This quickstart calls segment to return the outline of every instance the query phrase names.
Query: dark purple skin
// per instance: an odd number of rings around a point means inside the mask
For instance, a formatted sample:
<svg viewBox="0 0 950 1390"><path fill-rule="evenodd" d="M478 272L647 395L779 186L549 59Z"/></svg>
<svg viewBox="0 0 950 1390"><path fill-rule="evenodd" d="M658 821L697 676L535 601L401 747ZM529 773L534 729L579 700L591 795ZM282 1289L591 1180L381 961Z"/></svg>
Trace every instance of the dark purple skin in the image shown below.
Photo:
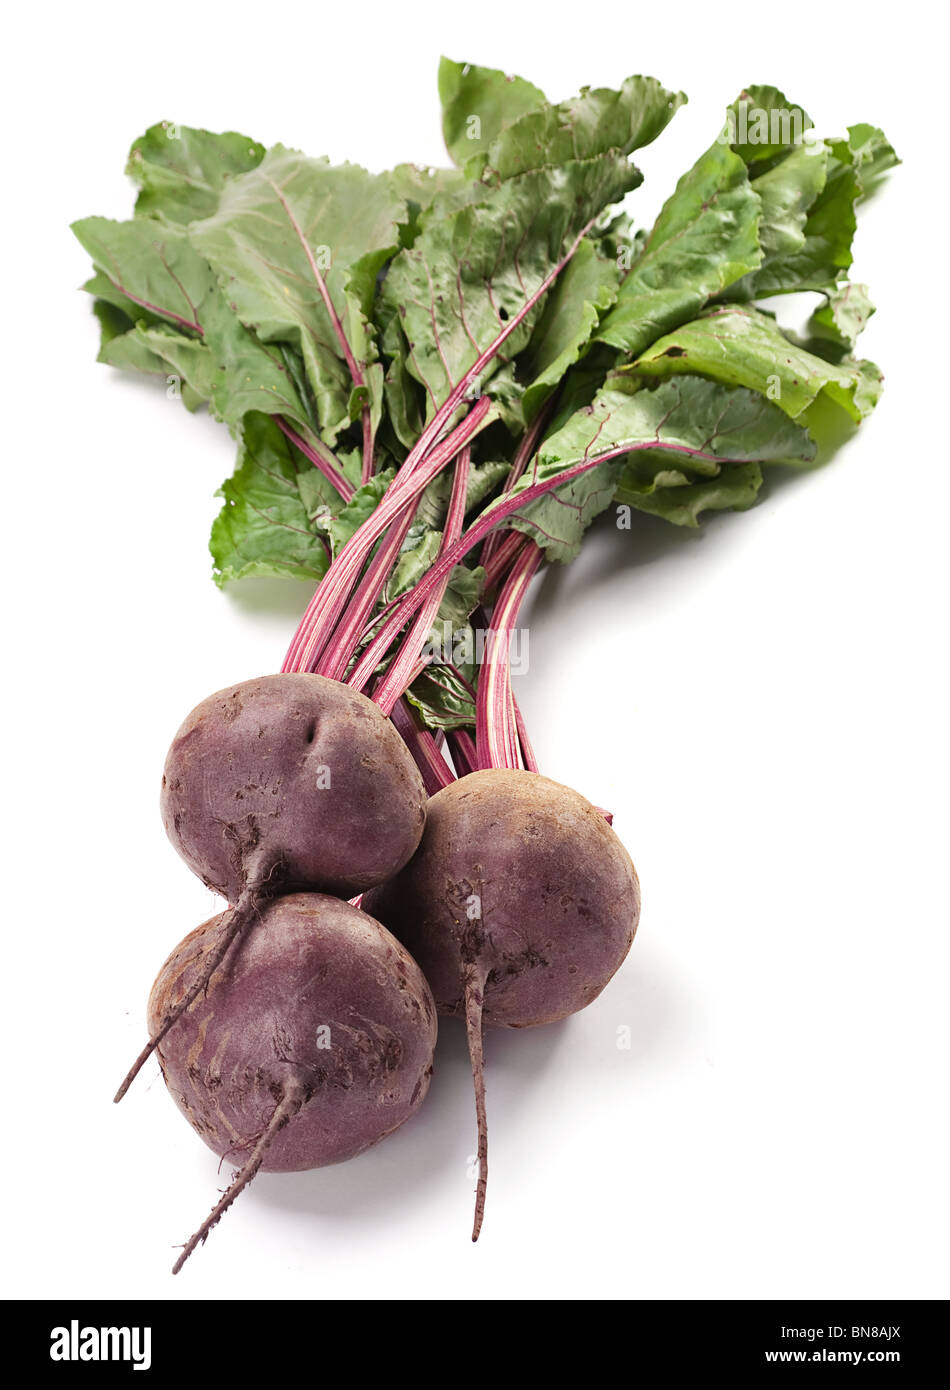
<svg viewBox="0 0 950 1390"><path fill-rule="evenodd" d="M215 1153L240 1167L255 1147L283 1099L296 1097L294 1111L270 1140L258 1167L266 1171L299 1171L341 1162L362 1152L398 1128L418 1109L428 1089L437 1030L434 1002L424 976L403 946L372 917L335 897L298 893L263 905L260 921L210 978L207 988L175 1023L157 1049L166 1085L188 1121ZM153 986L147 1011L150 1034L156 1033L164 1016L186 994L227 913L192 931L168 958Z"/></svg>
<svg viewBox="0 0 950 1390"><path fill-rule="evenodd" d="M423 839L414 857L390 882L366 895L363 905L405 944L427 977L441 1014L465 1015L465 980L473 975L483 993L482 1020L488 1026L526 1027L552 1022L578 1011L595 999L622 963L633 940L639 918L640 894L636 871L619 838L599 812L577 792L532 772L498 769L472 773L429 798Z"/></svg>
<svg viewBox="0 0 950 1390"><path fill-rule="evenodd" d="M205 884L234 904L251 883L273 891L308 890L350 897L387 879L405 864L419 843L425 819L425 790L418 769L392 724L368 697L318 675L287 673L246 681L210 696L193 710L176 734L167 757L162 783L161 810L167 833L180 855Z"/></svg>

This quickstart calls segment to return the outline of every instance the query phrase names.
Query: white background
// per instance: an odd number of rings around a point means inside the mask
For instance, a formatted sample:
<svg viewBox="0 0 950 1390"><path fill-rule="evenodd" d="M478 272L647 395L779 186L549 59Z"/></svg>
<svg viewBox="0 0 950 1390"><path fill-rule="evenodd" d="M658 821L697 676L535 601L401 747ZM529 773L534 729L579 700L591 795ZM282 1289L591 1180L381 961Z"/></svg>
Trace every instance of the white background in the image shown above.
<svg viewBox="0 0 950 1390"><path fill-rule="evenodd" d="M945 116L937 109L946 39L911 5L876 7L423 5L33 6L6 20L4 282L5 719L4 1202L2 1281L12 1297L679 1298L946 1296L947 1117L946 377L934 327L945 319ZM626 965L595 1006L562 1026L488 1038L492 1171L484 1236L471 1247L473 1111L460 1028L444 1024L433 1090L420 1116L375 1151L334 1170L259 1178L177 1280L169 1276L174 1249L201 1220L226 1176L174 1109L152 1064L120 1108L109 1097L143 1038L146 989L171 945L218 906L173 854L155 807L164 748L187 709L217 687L276 668L308 593L299 583L247 582L222 595L211 582L206 537L234 448L224 429L95 361L96 327L80 285L88 264L66 225L81 215L130 216L134 192L122 173L130 140L158 119L230 129L381 168L398 161L442 162L435 66L441 52L528 75L555 99L644 70L689 93L691 103L640 161L647 178L631 209L645 222L719 127L723 106L749 81L774 82L811 111L824 135L860 119L882 124L906 162L861 218L854 269L880 308L862 343L888 375L880 409L827 469L775 482L754 512L715 519L694 535L645 518L625 533L601 523L572 568L544 576L531 611L531 670L518 689L544 770L611 809L643 879L642 927ZM619 1025L633 1030L630 1051L614 1045Z"/></svg>

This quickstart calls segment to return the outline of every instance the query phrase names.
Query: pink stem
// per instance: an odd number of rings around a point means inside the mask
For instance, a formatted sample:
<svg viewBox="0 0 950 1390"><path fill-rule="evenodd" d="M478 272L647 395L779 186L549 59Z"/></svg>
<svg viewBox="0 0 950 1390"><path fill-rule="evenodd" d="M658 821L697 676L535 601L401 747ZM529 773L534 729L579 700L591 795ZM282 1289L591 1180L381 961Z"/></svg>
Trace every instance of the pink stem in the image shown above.
<svg viewBox="0 0 950 1390"><path fill-rule="evenodd" d="M273 180L266 178L282 207L302 248L341 350L354 386L358 388L366 385L362 368L354 354L331 296L325 279L308 242L306 236L282 190ZM373 433L369 405L362 409L363 446L362 481L367 482L373 473Z"/></svg>
<svg viewBox="0 0 950 1390"><path fill-rule="evenodd" d="M280 414L273 417L277 425L290 442L313 463L335 488L344 502L348 502L354 494L354 489L340 469L334 455L321 442L312 444L303 439L284 419Z"/></svg>
<svg viewBox="0 0 950 1390"><path fill-rule="evenodd" d="M318 673L332 679L342 680L354 648L399 556L403 544L414 519L415 507L410 505L392 525L371 560L366 573L357 588L323 655L312 667Z"/></svg>
<svg viewBox="0 0 950 1390"><path fill-rule="evenodd" d="M358 682L366 680L402 628L424 603L429 593L474 546L499 523L558 487L611 459L644 449L664 449L674 452L685 452L654 440L633 444L627 443L579 462L546 479L528 486L519 493L499 498L488 507L449 550L441 556L413 590L401 596L389 617L365 651L351 677L351 682L359 688ZM687 452L722 463L726 460L691 450Z"/></svg>
<svg viewBox="0 0 950 1390"><path fill-rule="evenodd" d="M502 490L504 494L510 492L522 475L537 446L550 414L553 397L542 409L522 438ZM481 557L481 564L487 568L499 545L504 543L498 531L487 537Z"/></svg>
<svg viewBox="0 0 950 1390"><path fill-rule="evenodd" d="M400 698L395 704L390 716L394 725L409 749L420 770L427 794L431 795L452 783L456 779L442 754L435 739L429 731L419 728L407 700Z"/></svg>
<svg viewBox="0 0 950 1390"><path fill-rule="evenodd" d="M596 221L596 216L579 232L567 252L525 302L521 309L511 318L493 341L480 355L451 391L443 404L436 412L406 460L407 464L413 462L416 455L423 457L451 419L455 411L469 393L483 370L497 354L507 339L521 324L572 258L587 233Z"/></svg>
<svg viewBox="0 0 950 1390"><path fill-rule="evenodd" d="M482 556L482 562L486 569L485 588L486 593L494 592L511 566L519 552L530 542L523 534L511 529L495 547L487 563ZM488 541L499 539L501 532L495 532L488 537Z"/></svg>
<svg viewBox="0 0 950 1390"><path fill-rule="evenodd" d="M524 719L520 708L513 694L512 695L517 731L524 766L527 770L535 773L539 773L539 767L528 736Z"/></svg>
<svg viewBox="0 0 950 1390"><path fill-rule="evenodd" d="M373 699L386 714L390 713L397 699L415 677L413 673L419 658L419 653L437 616L448 582L447 576L442 583L437 585L419 610L405 642L373 693ZM460 453L456 463L451 495L440 545L440 554L457 541L463 530L470 466L470 449L467 445Z"/></svg>
<svg viewBox="0 0 950 1390"><path fill-rule="evenodd" d="M569 262L596 219L592 218L577 235L566 253L453 388L410 452L382 503L363 526L370 529L363 535L358 531L324 577L293 639L284 664L283 670L313 670L343 609L347 595L362 567L364 556L392 517L388 510L381 525L378 517L386 502L394 511L406 487L417 495L446 462L475 434L476 428L463 437L464 427L475 418L479 427L490 406L481 396L466 418L452 433L455 443L449 448L449 441L435 444L489 362L495 357L510 335L517 329ZM416 469L429 466L430 457L445 448L436 469L420 484ZM332 320L336 317L325 285L311 255L312 267ZM294 227L302 237L293 215L279 191L275 189ZM340 561L346 561L346 550L355 543L349 561L333 571ZM340 324L341 342L346 343Z"/></svg>
<svg viewBox="0 0 950 1390"><path fill-rule="evenodd" d="M532 579L543 558L540 548L530 541L516 561L500 593L492 615L488 649L488 662L482 667L477 694L476 744L480 768L517 768L521 766L516 721L510 683L510 639L520 608Z"/></svg>
<svg viewBox="0 0 950 1390"><path fill-rule="evenodd" d="M405 464L375 510L349 540L320 583L291 643L282 669L286 671L312 671L332 636L333 628L340 618L351 590L373 545L395 517L410 505L449 460L483 428L492 404L483 397L449 436L435 447L418 466L409 482L399 487Z"/></svg>
<svg viewBox="0 0 950 1390"><path fill-rule="evenodd" d="M374 472L374 435L371 412L367 404L362 411L363 450L361 476L361 483L365 485L371 478Z"/></svg>
<svg viewBox="0 0 950 1390"><path fill-rule="evenodd" d="M448 738L454 764L460 777L477 770L478 766L476 747L471 735L464 729L450 730Z"/></svg>

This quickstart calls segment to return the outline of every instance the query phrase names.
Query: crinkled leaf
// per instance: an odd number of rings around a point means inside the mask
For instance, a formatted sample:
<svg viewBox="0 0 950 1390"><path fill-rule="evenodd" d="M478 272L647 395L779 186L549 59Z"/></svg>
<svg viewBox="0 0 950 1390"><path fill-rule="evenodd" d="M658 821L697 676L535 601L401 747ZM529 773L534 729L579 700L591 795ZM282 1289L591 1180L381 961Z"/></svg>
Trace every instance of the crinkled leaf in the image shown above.
<svg viewBox="0 0 950 1390"><path fill-rule="evenodd" d="M515 487L515 494L586 459L610 454L606 461L528 505L505 524L531 535L553 561L573 559L588 523L609 504L628 466L643 485L643 469L659 474L675 469L678 473L717 478L724 463L811 459L815 448L806 431L759 394L746 390L734 390L697 377L682 377L648 391L620 381L603 389L589 407L578 412L559 430L544 441L532 466ZM625 462L627 455L649 455L648 461Z"/></svg>
<svg viewBox="0 0 950 1390"><path fill-rule="evenodd" d="M652 77L629 76L618 89L583 89L578 96L554 106L545 103L508 124L484 151L480 175L486 183L505 179L542 167L561 166L577 160L587 160L612 150L628 155L656 139L686 99L683 93L671 93ZM470 161L465 172L476 172L476 162Z"/></svg>
<svg viewBox="0 0 950 1390"><path fill-rule="evenodd" d="M729 299L746 299L790 288L799 283L804 263L802 257L808 234L806 230L809 211L824 189L828 168L828 151L825 146L807 144L796 147L752 180L751 187L761 201L759 238L763 253L762 265L734 283L728 290Z"/></svg>
<svg viewBox="0 0 950 1390"><path fill-rule="evenodd" d="M762 255L757 236L761 202L750 186L744 161L725 144L715 142L680 181L661 211L640 256L620 286L615 307L605 316L595 338L635 355L661 335L693 316L710 298L759 265Z"/></svg>
<svg viewBox="0 0 950 1390"><path fill-rule="evenodd" d="M768 85L754 85L746 88L728 110L726 130L723 137L749 166L758 166L806 146L805 132L813 128L812 120L801 106L792 102L776 87Z"/></svg>
<svg viewBox="0 0 950 1390"><path fill-rule="evenodd" d="M826 142L826 176L824 186L810 207L805 221L803 244L799 249L773 259L752 280L747 292L760 297L773 294L832 288L851 265L852 257L851 247L856 226L855 203L860 191L847 142Z"/></svg>
<svg viewBox="0 0 950 1390"><path fill-rule="evenodd" d="M300 350L316 402L321 432L330 445L359 410L344 355L321 291L323 284L337 316L344 323L355 360L364 368L375 359L375 348L363 308L367 288L399 242L398 224L406 215L404 202L394 193L387 176L374 176L355 165L331 166L325 160L311 159L278 145L270 149L259 167L227 182L215 215L191 226L192 242L224 278L225 293L239 319L264 342L287 341Z"/></svg>
<svg viewBox="0 0 950 1390"><path fill-rule="evenodd" d="M723 464L717 477L698 480L686 473L661 469L644 477L645 470L631 464L624 470L615 495L615 502L660 517L675 525L696 527L703 512L709 510L746 510L756 503L763 479L761 468L758 462ZM638 459L649 459L649 455L642 455Z"/></svg>
<svg viewBox="0 0 950 1390"><path fill-rule="evenodd" d="M328 568L327 552L314 518L319 509L339 505L339 498L315 467L289 443L268 415L251 414L246 417L235 473L220 489L224 504L212 528L211 543L215 579L218 585L250 575L274 575L319 580Z"/></svg>
<svg viewBox="0 0 950 1390"><path fill-rule="evenodd" d="M91 217L72 223L72 230L101 273L121 298L189 333L201 336L203 326L199 317L202 303L215 288L215 277L207 262L195 251L184 229L142 217L122 222L99 217Z"/></svg>
<svg viewBox="0 0 950 1390"><path fill-rule="evenodd" d="M592 160L574 162L558 169L531 171L485 191L483 202L426 225L413 246L402 251L391 263L382 291L385 304L397 313L407 348L407 369L426 389L429 415L442 403L457 382L539 287L583 226L629 188L635 173L622 155L610 154ZM510 337L486 376L494 373L527 344L538 312L536 306Z"/></svg>
<svg viewBox="0 0 950 1390"><path fill-rule="evenodd" d="M881 129L866 123L859 123L848 128L848 142L859 183L862 197L866 196L872 191L883 174L901 162L892 146Z"/></svg>
<svg viewBox="0 0 950 1390"><path fill-rule="evenodd" d="M438 85L442 109L442 127L446 148L455 163L461 167L474 155L487 148L503 128L523 114L546 101L544 93L528 81L493 69L467 63L459 63L443 57L439 64Z"/></svg>
<svg viewBox="0 0 950 1390"><path fill-rule="evenodd" d="M355 532L375 510L395 475L395 470L389 469L376 474L356 490L350 500L344 506L335 508L333 519L327 528L334 558Z"/></svg>
<svg viewBox="0 0 950 1390"><path fill-rule="evenodd" d="M803 152L794 151L774 169L775 179L788 181L799 174L814 181L815 169L810 162L823 157L826 179L810 204L802 231L803 239L800 247L775 248L758 272L736 287L735 297L749 297L807 290L830 292L852 264L852 240L856 229L856 205L887 169L899 162L893 149L879 129L869 125L850 126L847 139L826 141L819 147L807 143ZM757 188L761 180L755 179L752 186Z"/></svg>
<svg viewBox="0 0 950 1390"><path fill-rule="evenodd" d="M411 245L418 233L423 216L436 205L454 201L467 189L470 182L460 169L454 168L447 169L417 166L413 164L401 164L389 173L393 193L407 205L407 220L400 228L400 241L403 246Z"/></svg>
<svg viewBox="0 0 950 1390"><path fill-rule="evenodd" d="M772 318L750 307L729 305L711 311L656 342L649 351L624 370L643 376L663 377L676 373L700 373L726 385L747 387L766 396L793 418L801 414L822 391L858 421L871 406L857 364L839 366L813 355L784 335Z"/></svg>
<svg viewBox="0 0 950 1390"><path fill-rule="evenodd" d="M832 350L841 349L843 353L852 351L858 337L875 311L870 299L867 286L853 282L840 285L826 297L824 304L813 313L808 323L809 337L830 345Z"/></svg>
<svg viewBox="0 0 950 1390"><path fill-rule="evenodd" d="M234 131L219 134L163 121L149 128L131 147L126 171L140 187L135 209L138 216L161 217L171 222L183 224L212 215L217 209L221 191L228 180L257 166L265 155L264 146Z"/></svg>
<svg viewBox="0 0 950 1390"><path fill-rule="evenodd" d="M432 662L416 679L406 692L407 699L420 713L426 726L434 730L446 730L475 727L476 718L475 701L470 688L475 676L474 666L462 666L461 671L443 663Z"/></svg>
<svg viewBox="0 0 950 1390"><path fill-rule="evenodd" d="M598 254L592 242L585 239L549 294L528 346L519 363L519 373L529 384L524 390L523 409L526 422L531 423L569 369L580 357L602 315L615 301L619 284L619 270L616 260L607 260Z"/></svg>

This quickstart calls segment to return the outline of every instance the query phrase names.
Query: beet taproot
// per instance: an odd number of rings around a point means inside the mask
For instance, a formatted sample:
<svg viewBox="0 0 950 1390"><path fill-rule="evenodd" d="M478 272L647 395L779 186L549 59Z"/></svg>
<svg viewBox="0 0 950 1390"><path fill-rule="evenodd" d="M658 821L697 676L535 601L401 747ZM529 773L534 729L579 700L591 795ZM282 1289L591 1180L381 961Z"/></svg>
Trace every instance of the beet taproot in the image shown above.
<svg viewBox="0 0 950 1390"><path fill-rule="evenodd" d="M585 1007L597 997L626 957L639 921L640 887L631 858L604 816L579 793L538 774L508 768L471 772L429 799L424 835L416 854L391 881L367 894L363 905L405 944L429 981L440 1013L465 1017L473 1069L479 1134L479 1181L473 1239L477 1238L482 1221L487 1177L487 1146L482 1049L482 1026L527 1027L558 1021Z"/></svg>
<svg viewBox="0 0 950 1390"><path fill-rule="evenodd" d="M351 905L324 894L293 894L263 904L255 930L247 935L240 950L228 952L203 989L165 1034L157 1050L164 1081L179 1108L206 1144L223 1159L234 1158L241 1165L230 1188L183 1250L175 1273L257 1171L287 1172L316 1168L350 1159L394 1132L417 1110L428 1089L437 1031L436 1009L428 984L410 954L379 922ZM149 1032L155 1034L189 993L226 926L224 913L189 934L165 961L152 988L148 1009Z"/></svg>

